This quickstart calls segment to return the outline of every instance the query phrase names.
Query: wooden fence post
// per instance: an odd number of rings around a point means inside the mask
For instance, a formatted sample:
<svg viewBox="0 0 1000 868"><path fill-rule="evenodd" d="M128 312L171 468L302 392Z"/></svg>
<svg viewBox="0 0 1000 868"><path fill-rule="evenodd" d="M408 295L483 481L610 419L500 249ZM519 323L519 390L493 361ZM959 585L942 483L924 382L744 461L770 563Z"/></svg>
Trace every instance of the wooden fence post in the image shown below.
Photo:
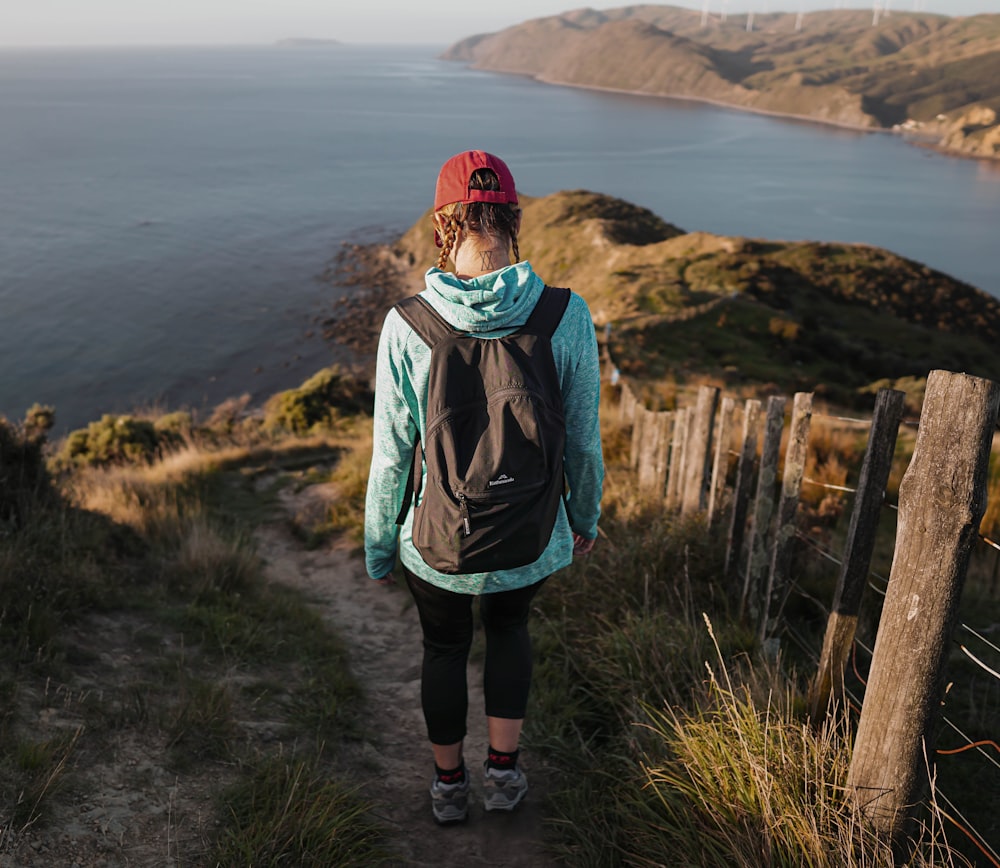
<svg viewBox="0 0 1000 868"><path fill-rule="evenodd" d="M724 571L727 582L732 583L736 577L736 569L743 547L750 494L754 479L757 459L757 442L761 402L755 399L750 399L745 402L740 454L738 460Z"/></svg>
<svg viewBox="0 0 1000 868"><path fill-rule="evenodd" d="M781 496L779 501L770 567L758 630L758 637L762 644L769 634L773 635L787 596L788 574L795 531L795 521L804 473L812 410L812 393L795 393L782 478Z"/></svg>
<svg viewBox="0 0 1000 868"><path fill-rule="evenodd" d="M635 395L631 387L627 382L623 382L622 389L622 401L620 411L622 424L630 424L634 422L635 413L638 403Z"/></svg>
<svg viewBox="0 0 1000 868"><path fill-rule="evenodd" d="M647 493L655 490L657 485L657 461L660 444L659 440L662 428L659 412L645 411L639 447L638 486L640 490ZM662 497L662 484L660 493Z"/></svg>
<svg viewBox="0 0 1000 868"><path fill-rule="evenodd" d="M633 422L631 443L630 450L630 466L633 471L637 471L639 467L639 461L641 449L641 445L648 411L645 408L641 403L637 403L633 412Z"/></svg>
<svg viewBox="0 0 1000 868"><path fill-rule="evenodd" d="M688 428L688 421L689 409L681 408L675 411L673 436L671 445L667 492L667 507L676 508L680 501L681 481L683 477L685 448L685 441Z"/></svg>
<svg viewBox="0 0 1000 868"><path fill-rule="evenodd" d="M719 416L719 427L716 440L708 502L707 523L711 526L721 510L729 464L729 454L732 437L732 430L735 413L735 400L729 396L722 399Z"/></svg>
<svg viewBox="0 0 1000 868"><path fill-rule="evenodd" d="M905 406L905 392L882 388L877 394L868 441L857 487L845 545L841 568L826 629L819 667L810 689L810 702L813 722L817 724L823 719L832 693L839 702L844 697L844 670L855 635L863 590L866 584L900 424Z"/></svg>
<svg viewBox="0 0 1000 868"><path fill-rule="evenodd" d="M719 395L719 388L704 386L699 389L697 403L694 413L689 422L690 426L686 446L685 469L681 507L682 514L688 514L704 510L707 505L707 494L711 461L711 445L714 421Z"/></svg>
<svg viewBox="0 0 1000 868"><path fill-rule="evenodd" d="M905 848L913 808L926 786L925 764L933 754L933 717L940 701L944 670L958 605L985 505L989 455L1000 402L1000 386L991 381L944 371L930 372L913 457L900 486L898 525L894 557L847 783L857 806L897 848Z"/></svg>
<svg viewBox="0 0 1000 868"><path fill-rule="evenodd" d="M672 435L673 413L664 411L657 414L657 430L658 444L655 457L655 479L656 495L661 498L665 496L669 457L670 444Z"/></svg>
<svg viewBox="0 0 1000 868"><path fill-rule="evenodd" d="M786 398L778 396L768 398L764 438L756 491L746 572L740 607L741 617L748 616L751 624L758 625L763 605L762 585L768 564L766 541L774 507L775 488Z"/></svg>

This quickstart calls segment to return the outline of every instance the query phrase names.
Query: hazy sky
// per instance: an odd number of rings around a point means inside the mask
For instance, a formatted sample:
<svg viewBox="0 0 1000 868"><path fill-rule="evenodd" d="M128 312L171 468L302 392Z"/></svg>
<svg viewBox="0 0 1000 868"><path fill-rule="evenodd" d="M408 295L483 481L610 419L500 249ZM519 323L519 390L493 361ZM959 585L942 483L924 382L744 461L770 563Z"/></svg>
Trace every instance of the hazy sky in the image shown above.
<svg viewBox="0 0 1000 868"><path fill-rule="evenodd" d="M452 0L169 0L0 0L0 46L156 44L241 44L268 43L284 37L318 37L365 43L400 42L445 44L475 33L494 31L530 18L559 13L587 4L573 0L508 0L490 5ZM956 15L1000 12L1000 0L709 0L710 10L720 12L724 4L729 12L804 11L842 7L872 8L874 2L893 11L921 10ZM674 0L673 5L701 9L703 0ZM595 9L627 5L627 1L595 3Z"/></svg>

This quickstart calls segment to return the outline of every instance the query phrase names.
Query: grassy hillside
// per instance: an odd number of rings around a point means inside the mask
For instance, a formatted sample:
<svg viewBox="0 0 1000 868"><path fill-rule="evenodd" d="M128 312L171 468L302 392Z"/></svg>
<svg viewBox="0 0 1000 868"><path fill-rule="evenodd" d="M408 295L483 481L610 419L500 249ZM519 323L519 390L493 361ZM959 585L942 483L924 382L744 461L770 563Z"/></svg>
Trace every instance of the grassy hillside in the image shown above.
<svg viewBox="0 0 1000 868"><path fill-rule="evenodd" d="M708 381L737 392L813 390L840 405L867 404L870 390L883 382L924 377L936 367L1000 380L1000 300L942 273L879 248L862 245L770 241L685 232L647 210L601 194L571 190L524 202L521 253L549 283L570 286L586 298L598 325L612 324L612 350L624 371L669 399L680 386ZM422 285L421 274L437 260L426 216L402 237L392 252L408 293ZM388 261L388 252L380 251L378 259Z"/></svg>
<svg viewBox="0 0 1000 868"><path fill-rule="evenodd" d="M1000 14L958 18L920 13L893 12L876 20L868 10L844 10L796 14L711 16L703 26L701 12L668 6L639 5L601 11L588 9L532 20L499 32L471 37L450 47L443 57L473 64L479 68L527 74L548 82L713 100L750 109L783 113L851 126L906 130L953 152L1000 159Z"/></svg>

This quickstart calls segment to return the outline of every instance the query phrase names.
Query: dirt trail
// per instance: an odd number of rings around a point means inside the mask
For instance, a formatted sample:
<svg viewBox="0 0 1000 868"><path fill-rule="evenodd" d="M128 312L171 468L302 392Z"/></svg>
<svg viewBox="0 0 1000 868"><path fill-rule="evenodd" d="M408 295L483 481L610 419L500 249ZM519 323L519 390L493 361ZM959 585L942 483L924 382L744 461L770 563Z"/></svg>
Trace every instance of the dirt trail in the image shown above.
<svg viewBox="0 0 1000 868"><path fill-rule="evenodd" d="M37 710L31 734L33 740L61 739L74 745L68 752L71 772L47 805L46 820L15 831L0 825L0 868L192 868L207 865L209 844L218 827L216 795L236 774L235 767L205 762L177 772L155 712L145 707L141 687L164 661L183 653L184 665L197 667L197 654L184 652L184 636L139 613L91 613L73 628L72 645L80 662L63 683L45 682L27 704ZM479 801L473 803L468 824L440 829L432 821L428 791L432 764L419 705L421 646L416 614L405 589L381 587L368 579L358 558L336 544L309 551L291 533L288 517L302 523L320 517L333 493L329 486L312 485L296 493L289 486L282 497L286 514L258 531L258 547L270 580L298 588L349 647L351 666L366 695L362 718L368 728L362 739L344 745L337 778L360 787L378 809L397 866L544 868L554 864L541 850L546 771L530 754L524 764L532 786L528 797L513 815L485 814ZM467 751L477 797L479 764L487 749L479 672L474 665L470 669L470 734ZM260 719L258 708L240 706L238 725L248 745L267 752L283 722ZM242 675L237 669L223 676L238 696Z"/></svg>
<svg viewBox="0 0 1000 868"><path fill-rule="evenodd" d="M344 780L362 785L365 795L385 808L379 817L387 830L400 866L447 868L494 866L501 868L542 868L556 864L541 848L547 770L537 757L526 753L523 764L532 789L524 802L513 814L485 813L481 805L480 764L487 748L480 669L473 664L469 670L470 715L466 754L473 780L473 796L468 823L441 829L432 820L428 790L433 767L419 704L421 645L417 614L405 589L379 586L368 578L359 559L341 546L329 545L310 551L304 550L283 525L273 524L259 531L259 547L272 580L300 589L350 648L351 667L367 696L363 719L371 723L361 743L347 746L342 773ZM320 506L332 493L326 486L314 486L297 495L286 497L286 509L300 516Z"/></svg>

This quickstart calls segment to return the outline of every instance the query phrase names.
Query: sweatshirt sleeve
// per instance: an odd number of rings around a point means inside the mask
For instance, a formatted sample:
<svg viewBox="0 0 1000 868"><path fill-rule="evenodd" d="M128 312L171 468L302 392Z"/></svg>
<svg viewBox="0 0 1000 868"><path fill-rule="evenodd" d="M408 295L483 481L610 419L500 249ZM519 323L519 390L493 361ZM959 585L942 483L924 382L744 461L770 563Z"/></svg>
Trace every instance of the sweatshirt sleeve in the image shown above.
<svg viewBox="0 0 1000 868"><path fill-rule="evenodd" d="M396 521L401 507L413 458L417 428L404 397L401 357L403 338L401 334L402 320L392 311L387 315L380 337L377 356L373 434L373 452L366 495L365 522L365 552L367 573L374 579L385 577L395 566L399 531Z"/></svg>
<svg viewBox="0 0 1000 868"><path fill-rule="evenodd" d="M567 313L567 342L572 349L564 382L563 395L567 437L564 464L569 490L566 506L572 530L588 539L596 538L604 475L604 469L599 419L600 371L596 336L589 310L581 297L574 295Z"/></svg>

